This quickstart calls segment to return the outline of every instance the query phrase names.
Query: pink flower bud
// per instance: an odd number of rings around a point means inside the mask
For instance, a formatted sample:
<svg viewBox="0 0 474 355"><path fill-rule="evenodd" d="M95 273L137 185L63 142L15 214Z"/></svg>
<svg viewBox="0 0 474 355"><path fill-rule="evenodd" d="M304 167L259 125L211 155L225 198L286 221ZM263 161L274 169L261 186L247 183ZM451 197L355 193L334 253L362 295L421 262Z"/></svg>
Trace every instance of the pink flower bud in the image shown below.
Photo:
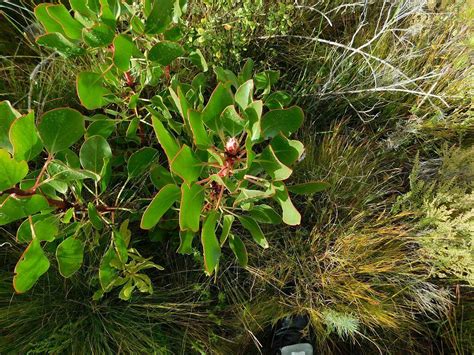
<svg viewBox="0 0 474 355"><path fill-rule="evenodd" d="M238 155L237 154L239 150L239 143L237 139L233 137L228 140L225 146L225 152L232 156Z"/></svg>

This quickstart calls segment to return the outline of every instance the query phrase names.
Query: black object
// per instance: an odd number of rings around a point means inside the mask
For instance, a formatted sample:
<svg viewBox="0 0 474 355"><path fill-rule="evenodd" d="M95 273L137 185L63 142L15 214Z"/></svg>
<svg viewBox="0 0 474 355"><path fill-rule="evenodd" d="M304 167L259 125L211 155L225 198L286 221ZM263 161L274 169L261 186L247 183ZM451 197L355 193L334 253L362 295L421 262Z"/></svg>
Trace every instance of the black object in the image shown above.
<svg viewBox="0 0 474 355"><path fill-rule="evenodd" d="M309 321L307 316L300 316L286 317L278 322L274 329L271 345L271 354L281 354L280 350L286 346L303 343L308 343L309 341L303 337L302 332L307 326Z"/></svg>

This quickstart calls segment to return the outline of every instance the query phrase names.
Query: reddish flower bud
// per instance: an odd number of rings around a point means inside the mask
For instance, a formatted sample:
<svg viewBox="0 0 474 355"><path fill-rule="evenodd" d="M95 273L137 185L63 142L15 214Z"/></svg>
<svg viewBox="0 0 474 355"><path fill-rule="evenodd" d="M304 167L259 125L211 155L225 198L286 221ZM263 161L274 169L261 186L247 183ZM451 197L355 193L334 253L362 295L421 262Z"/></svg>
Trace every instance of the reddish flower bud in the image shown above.
<svg viewBox="0 0 474 355"><path fill-rule="evenodd" d="M230 138L227 142L225 146L225 150L229 155L233 156L237 155L238 152L240 147L239 148L239 143L237 139L235 138Z"/></svg>

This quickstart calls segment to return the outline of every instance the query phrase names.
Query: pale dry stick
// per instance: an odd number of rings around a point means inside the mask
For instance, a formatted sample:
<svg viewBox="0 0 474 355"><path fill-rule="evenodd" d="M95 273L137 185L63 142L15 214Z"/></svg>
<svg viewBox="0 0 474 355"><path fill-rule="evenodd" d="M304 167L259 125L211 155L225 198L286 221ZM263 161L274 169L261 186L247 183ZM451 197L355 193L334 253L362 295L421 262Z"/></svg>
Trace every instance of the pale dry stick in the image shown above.
<svg viewBox="0 0 474 355"><path fill-rule="evenodd" d="M395 71L402 76L407 80L413 80L402 71L401 70L385 60L363 51L357 48L349 47L343 44L336 42L324 39L318 38L313 38L305 36L295 35L275 35L271 36L261 36L256 38L264 40L279 38L292 38L305 40L317 42L322 43L349 50L359 54L363 56L374 60L382 64ZM444 99L438 95L429 94L423 91L420 91L399 89L391 91L403 91L409 93L436 98L442 102L446 107L450 107L448 103ZM377 87L374 91L378 91Z"/></svg>
<svg viewBox="0 0 474 355"><path fill-rule="evenodd" d="M322 97L336 95L352 94L375 91L383 92L396 91L401 91L413 94L413 92L407 92L407 89L400 89L396 86L402 86L416 81L429 79L439 77L443 75L443 73L429 73L425 75L408 81L405 81L383 87L378 87L366 89L362 89L346 90L348 91L341 90L335 91L328 93L321 93L317 96ZM433 96L431 95L432 89L428 93L429 96ZM420 95L424 95L426 93L419 92ZM436 98L441 99L437 95ZM307 96L306 94L302 96Z"/></svg>
<svg viewBox="0 0 474 355"><path fill-rule="evenodd" d="M344 96L343 97L351 108L352 108L359 118L363 123L368 123L372 121L378 117L379 113L379 112L374 115L369 119L364 119L361 114L363 114L368 117L371 117L370 112L375 108L376 104L374 104L374 106L368 110L363 111L358 109L354 107L351 101Z"/></svg>
<svg viewBox="0 0 474 355"><path fill-rule="evenodd" d="M387 16L387 17L384 24L380 30L374 34L374 36L368 41L362 45L357 48L361 50L369 46L376 40L392 26L399 22L407 17L420 12L421 10L422 12L422 8L420 5L416 5L410 10L406 12L399 16L394 16L390 22L388 22L389 17L391 16ZM379 25L380 24L377 24L377 29Z"/></svg>
<svg viewBox="0 0 474 355"><path fill-rule="evenodd" d="M57 52L54 52L37 64L34 69L30 75L30 83L28 95L28 110L31 110L31 104L34 87L35 80L37 76L40 72L43 66L45 66L51 60L56 56Z"/></svg>
<svg viewBox="0 0 474 355"><path fill-rule="evenodd" d="M336 12L340 9L344 9L352 7L363 6L361 7L365 6L365 2L357 2L359 3L343 4L338 6L326 12L326 15L332 12L336 11Z"/></svg>
<svg viewBox="0 0 474 355"><path fill-rule="evenodd" d="M420 6L415 6L409 11L403 13L399 16L390 16L394 4L391 5L387 16L381 29L377 31L380 25L386 2L384 1L382 9L380 10L380 14L378 19L374 36L368 41L357 48L359 51L369 46L383 34L387 32L390 28L398 22L407 17L420 11ZM347 49L341 56L343 59L336 61L338 63L334 70L337 71L344 61L350 59L357 52L353 52L347 56L346 55ZM356 34L360 31L365 24L363 23L359 25L354 34L351 41L348 46L352 48L355 38ZM374 86L377 87L377 83L374 79ZM389 21L390 17L392 19Z"/></svg>
<svg viewBox="0 0 474 355"><path fill-rule="evenodd" d="M326 14L312 6L299 5L295 5L295 8L298 9L304 9L316 12L322 16L328 23L332 28L333 26L333 25L330 19Z"/></svg>
<svg viewBox="0 0 474 355"><path fill-rule="evenodd" d="M399 15L390 16L392 9L396 4L392 4L389 9L387 17L385 19L384 24L381 29L377 31L380 25L384 11L386 1L384 1L382 9L380 10L380 14L378 19L374 36L368 41L357 48L359 51L369 46L383 34L390 30L390 27L395 25L398 22L407 17L422 10L419 4L414 6L410 2L409 11L399 10L403 13ZM344 50L344 53L338 58L341 58L335 62L338 63L335 68L331 70L331 73L336 72L339 68L344 62L352 57L356 52L352 51L352 53L347 56L346 55L347 50ZM348 46L352 48L355 37L365 24L363 21L358 27L352 37L352 39ZM369 64L374 78L374 84L376 88L377 86L376 76L373 71L373 67ZM403 3L402 7L405 5L408 3ZM417 88L421 90L420 86ZM430 103L433 104L430 99Z"/></svg>
<svg viewBox="0 0 474 355"><path fill-rule="evenodd" d="M445 103L448 108L450 106L445 102L443 98L438 95L432 94L425 92L414 90L398 88L387 86L389 87L383 87L364 89L356 90L338 91L332 92L326 95L320 95L323 96L340 95L351 94L355 94L367 92L402 92L419 96L425 97L429 97L438 99L444 103ZM454 98L455 96L449 96Z"/></svg>

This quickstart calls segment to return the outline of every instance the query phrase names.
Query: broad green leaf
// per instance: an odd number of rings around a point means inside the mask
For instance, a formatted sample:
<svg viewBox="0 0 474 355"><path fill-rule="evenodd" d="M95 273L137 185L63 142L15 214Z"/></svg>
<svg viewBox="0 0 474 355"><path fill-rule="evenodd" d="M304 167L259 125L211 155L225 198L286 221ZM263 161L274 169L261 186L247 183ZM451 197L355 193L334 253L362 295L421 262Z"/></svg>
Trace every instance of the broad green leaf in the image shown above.
<svg viewBox="0 0 474 355"><path fill-rule="evenodd" d="M9 101L1 101L0 104L0 148L4 148L11 152L12 148L9 139L9 130L11 125L15 119L21 116L11 105Z"/></svg>
<svg viewBox="0 0 474 355"><path fill-rule="evenodd" d="M218 82L227 84L228 83L236 89L240 86L239 85L237 77L232 71L218 67L214 67L214 71L216 75Z"/></svg>
<svg viewBox="0 0 474 355"><path fill-rule="evenodd" d="M137 35L142 35L144 32L145 28L144 24L141 19L137 16L133 16L130 22L131 28L133 33Z"/></svg>
<svg viewBox="0 0 474 355"><path fill-rule="evenodd" d="M62 27L47 11L47 9L51 4L47 3L43 3L36 6L34 10L35 16L45 29L47 33L52 33L56 32L65 35L65 33Z"/></svg>
<svg viewBox="0 0 474 355"><path fill-rule="evenodd" d="M174 182L173 176L171 174L168 169L160 165L155 165L157 166L152 167L150 171L150 177L153 184L156 188L160 189L164 186L168 184L173 184Z"/></svg>
<svg viewBox="0 0 474 355"><path fill-rule="evenodd" d="M261 139L261 118L263 110L263 102L260 100L252 102L245 111L245 115L248 120L248 129L251 142L255 142Z"/></svg>
<svg viewBox="0 0 474 355"><path fill-rule="evenodd" d="M224 130L231 136L234 137L240 134L243 130L246 122L242 118L237 112L234 105L228 105L224 110L221 115L221 119Z"/></svg>
<svg viewBox="0 0 474 355"><path fill-rule="evenodd" d="M161 41L154 45L150 50L148 54L148 59L151 61L156 62L163 66L167 66L171 64L177 58L182 56L185 52L182 46L174 42L168 41Z"/></svg>
<svg viewBox="0 0 474 355"><path fill-rule="evenodd" d="M217 211L214 210L209 213L204 222L201 234L201 241L203 248L205 270L208 275L212 275L218 264L221 253L221 249L215 232L217 221L219 216Z"/></svg>
<svg viewBox="0 0 474 355"><path fill-rule="evenodd" d="M173 26L166 30L163 34L163 38L170 41L177 42L184 38L184 34L183 29L179 24Z"/></svg>
<svg viewBox="0 0 474 355"><path fill-rule="evenodd" d="M86 16L90 16L94 14L94 13L88 6L88 1L86 0L69 0L70 5L73 10L81 14Z"/></svg>
<svg viewBox="0 0 474 355"><path fill-rule="evenodd" d="M196 49L189 54L189 58L193 64L197 66L202 72L207 72L208 70L208 65L202 53L199 49Z"/></svg>
<svg viewBox="0 0 474 355"><path fill-rule="evenodd" d="M292 175L292 170L288 167L278 160L272 147L269 144L257 158L255 158L254 163L258 163L270 176L272 180L279 181L288 179Z"/></svg>
<svg viewBox="0 0 474 355"><path fill-rule="evenodd" d="M89 219L93 227L99 231L103 229L103 222L99 214L95 205L91 202L89 202L87 206L88 214Z"/></svg>
<svg viewBox="0 0 474 355"><path fill-rule="evenodd" d="M258 206L253 206L251 210L249 211L250 215L255 221L259 223L270 224L280 224L282 221L282 217L275 212L274 208L271 207L267 205L256 205Z"/></svg>
<svg viewBox="0 0 474 355"><path fill-rule="evenodd" d="M130 157L127 163L127 169L129 178L134 178L138 177L146 172L150 166L156 159L158 156L158 152L156 149L149 147L143 147L143 148L133 153Z"/></svg>
<svg viewBox="0 0 474 355"><path fill-rule="evenodd" d="M135 288L135 286L132 279L129 279L125 285L124 285L119 294L119 298L122 300L127 301L130 299L133 292Z"/></svg>
<svg viewBox="0 0 474 355"><path fill-rule="evenodd" d="M14 272L13 284L14 288L17 293L23 293L31 289L40 277L49 269L50 263L41 247L39 239L33 239L25 251L16 265Z"/></svg>
<svg viewBox="0 0 474 355"><path fill-rule="evenodd" d="M180 191L179 187L173 184L168 184L161 189L156 195L153 199L150 204L146 209L142 217L140 225L142 229L150 229L154 227L159 221L162 217L180 197Z"/></svg>
<svg viewBox="0 0 474 355"><path fill-rule="evenodd" d="M221 114L227 106L234 104L233 96L227 84L219 83L212 93L210 98L202 113L203 121L212 129L217 130L218 126L215 121Z"/></svg>
<svg viewBox="0 0 474 355"><path fill-rule="evenodd" d="M303 195L314 194L314 193L322 191L326 189L330 186L328 183L321 181L310 181L312 182L308 182L289 186L287 186L288 191L292 192L293 193Z"/></svg>
<svg viewBox="0 0 474 355"><path fill-rule="evenodd" d="M296 140L290 140L283 135L279 134L273 138L270 144L275 154L279 161L288 166L290 166L300 159L304 152L304 145L300 141Z"/></svg>
<svg viewBox="0 0 474 355"><path fill-rule="evenodd" d="M99 108L107 104L107 100L103 97L110 93L108 89L104 87L103 81L103 75L101 74L90 72L80 72L77 78L77 93L82 105L88 109L91 110Z"/></svg>
<svg viewBox="0 0 474 355"><path fill-rule="evenodd" d="M189 146L183 145L182 147L176 155L170 162L170 167L173 173L177 174L179 176L188 184L190 184L198 179L202 169L202 162L198 159Z"/></svg>
<svg viewBox="0 0 474 355"><path fill-rule="evenodd" d="M132 57L140 57L141 55L135 44L129 36L123 35L117 35L113 42L115 50L114 51L114 55L113 60L116 67L122 71L126 71L130 69L130 61Z"/></svg>
<svg viewBox="0 0 474 355"><path fill-rule="evenodd" d="M100 120L92 122L88 127L85 136L87 138L97 135L107 138L114 132L116 123L114 120L108 119L103 119L105 120Z"/></svg>
<svg viewBox="0 0 474 355"><path fill-rule="evenodd" d="M67 278L71 277L73 274L79 270L81 266L83 261L84 247L83 243L79 240L71 236L66 239L59 244L56 250L56 257L58 264L60 274L64 277Z"/></svg>
<svg viewBox="0 0 474 355"><path fill-rule="evenodd" d="M91 171L102 176L104 165L112 156L112 152L110 147L107 141L104 137L100 136L93 136L86 140L81 147L79 154L80 161L83 168Z"/></svg>
<svg viewBox="0 0 474 355"><path fill-rule="evenodd" d="M93 48L101 47L105 47L111 44L114 39L114 33L109 26L102 24L98 24L90 28L84 28L82 33L84 42L89 46Z"/></svg>
<svg viewBox="0 0 474 355"><path fill-rule="evenodd" d="M44 113L41 118L38 128L39 134L44 145L50 154L54 154L60 151L68 148L79 140L83 135L85 131L84 118L81 113L73 109L67 108L57 108Z"/></svg>
<svg viewBox="0 0 474 355"><path fill-rule="evenodd" d="M139 139L137 135L138 128L140 123L140 119L138 117L134 117L130 122L126 132L126 138L139 142Z"/></svg>
<svg viewBox="0 0 474 355"><path fill-rule="evenodd" d="M193 134L194 142L197 147L201 149L205 149L209 148L212 144L211 140L204 126L201 113L193 110L188 110L188 118L191 130Z"/></svg>
<svg viewBox="0 0 474 355"><path fill-rule="evenodd" d="M97 174L90 171L83 170L72 168L68 165L58 160L54 160L49 163L47 170L49 175L48 181L62 181L66 182L87 179L92 179L99 180L101 177Z"/></svg>
<svg viewBox="0 0 474 355"><path fill-rule="evenodd" d="M253 101L253 91L254 85L253 80L250 79L241 85L237 90L235 94L235 101L239 106L242 110L245 110L249 104Z"/></svg>
<svg viewBox="0 0 474 355"><path fill-rule="evenodd" d="M172 160L176 155L180 149L180 147L176 140L169 132L164 126L162 122L156 117L152 117L152 121L154 130L158 140L164 151L169 161L173 161Z"/></svg>
<svg viewBox="0 0 474 355"><path fill-rule="evenodd" d="M146 20L145 25L145 32L148 34L159 34L165 31L168 26L173 20L173 13L175 2L175 0L155 0L151 2L150 12Z"/></svg>
<svg viewBox="0 0 474 355"><path fill-rule="evenodd" d="M232 227L233 221L234 223L235 217L232 215L224 215L222 225L222 230L220 238L220 243L221 247L223 246L229 235L230 231Z"/></svg>
<svg viewBox="0 0 474 355"><path fill-rule="evenodd" d="M291 103L291 96L287 93L283 91L278 91L269 95L265 100L265 104L270 110L277 109L281 109L287 106Z"/></svg>
<svg viewBox="0 0 474 355"><path fill-rule="evenodd" d="M304 119L304 115L302 109L296 106L294 106L287 109L278 109L270 111L264 115L261 121L261 125L262 135L264 139L270 138L274 137L280 133L280 132L287 136L295 132L302 124Z"/></svg>
<svg viewBox="0 0 474 355"><path fill-rule="evenodd" d="M257 223L251 217L239 216L238 218L243 227L248 230L257 244L264 248L268 248L270 246L269 245L262 231Z"/></svg>
<svg viewBox="0 0 474 355"><path fill-rule="evenodd" d="M104 291L108 291L112 288L114 283L118 277L118 272L115 268L111 266L118 258L113 248L111 246L104 255L101 262L99 270L99 279L101 286Z"/></svg>
<svg viewBox="0 0 474 355"><path fill-rule="evenodd" d="M186 184L181 184L181 199L179 217L180 230L190 230L194 232L198 232L199 228L201 212L203 206L204 200L204 195L205 189L200 185L194 183L189 186Z"/></svg>
<svg viewBox="0 0 474 355"><path fill-rule="evenodd" d="M251 202L271 197L275 194L275 190L274 190L273 186L269 186L266 190L261 190L247 189L241 188L239 194L236 198L233 205L238 206L242 204L243 203Z"/></svg>
<svg viewBox="0 0 474 355"><path fill-rule="evenodd" d="M276 191L276 193L274 198L280 205L282 209L282 218L283 222L289 225L299 225L301 222L301 216L300 214L293 204L288 194L287 188L285 186L282 182L277 182L274 184Z"/></svg>
<svg viewBox="0 0 474 355"><path fill-rule="evenodd" d="M104 23L114 29L116 25L116 21L119 17L121 13L121 0L99 0L100 6L100 15L101 19ZM89 0L89 4L92 2ZM92 1L96 2L97 0Z"/></svg>
<svg viewBox="0 0 474 355"><path fill-rule="evenodd" d="M74 208L72 207L66 211L61 219L61 222L65 224L71 223L70 222L71 220L74 215Z"/></svg>
<svg viewBox="0 0 474 355"><path fill-rule="evenodd" d="M13 147L13 155L15 159L19 161L22 160L30 161L31 160L41 153L43 147L38 134L35 124L34 112L32 111L24 116L19 117L11 124L9 133L10 141Z"/></svg>
<svg viewBox="0 0 474 355"><path fill-rule="evenodd" d="M101 9L100 0L87 0L87 5L90 10L95 14L98 15Z"/></svg>
<svg viewBox="0 0 474 355"><path fill-rule="evenodd" d="M172 89L174 88L169 87L170 97L172 101L178 110L181 116L184 120L185 124L187 124L187 116L188 110L190 105L180 87L179 85L177 89L178 93L178 94Z"/></svg>
<svg viewBox="0 0 474 355"><path fill-rule="evenodd" d="M124 237L120 231L114 230L113 233L113 239L116 253L119 259L122 264L126 264L126 263L128 259L128 254L126 241Z"/></svg>
<svg viewBox="0 0 474 355"><path fill-rule="evenodd" d="M70 149L66 149L56 154L56 158L64 163L69 167L73 169L80 169L80 161L78 155Z"/></svg>
<svg viewBox="0 0 474 355"><path fill-rule="evenodd" d="M188 255L192 254L193 253L192 244L195 234L194 232L188 231L181 231L179 232L180 236L180 243L179 247L177 251L179 254Z"/></svg>
<svg viewBox="0 0 474 355"><path fill-rule="evenodd" d="M238 76L239 82L241 84L251 79L252 77L253 72L254 64L253 60L250 58L248 58L241 71Z"/></svg>
<svg viewBox="0 0 474 355"><path fill-rule="evenodd" d="M81 39L82 35L82 31L83 25L72 17L64 5L60 4L55 5L50 5L45 8L47 12L56 22L60 24L66 36L72 39L77 40Z"/></svg>
<svg viewBox="0 0 474 355"><path fill-rule="evenodd" d="M66 58L83 55L85 52L85 50L72 42L59 33L48 33L37 37L36 42L40 45L52 49L56 51Z"/></svg>
<svg viewBox="0 0 474 355"><path fill-rule="evenodd" d="M2 200L0 198L0 226L8 224L12 222L23 218L49 208L49 204L45 197L38 195L34 195L30 197L26 197L18 198L11 195Z"/></svg>
<svg viewBox="0 0 474 355"><path fill-rule="evenodd" d="M270 91L272 85L273 85L278 81L280 76L280 71L268 70L263 72L256 74L254 79L255 83L255 87L259 90L263 90L263 95L267 95Z"/></svg>
<svg viewBox="0 0 474 355"><path fill-rule="evenodd" d="M28 166L26 161L17 161L11 157L9 153L4 149L0 149L0 191L2 191L12 187L21 181L28 173Z"/></svg>
<svg viewBox="0 0 474 355"><path fill-rule="evenodd" d="M248 262L248 254L245 245L239 237L231 234L229 238L229 246L236 256L240 266L244 268L247 266Z"/></svg>
<svg viewBox="0 0 474 355"><path fill-rule="evenodd" d="M129 229L128 227L129 225L129 219L127 219L120 225L119 232L120 233L126 248L128 248L131 238L132 233Z"/></svg>
<svg viewBox="0 0 474 355"><path fill-rule="evenodd" d="M37 239L41 241L45 241L52 242L55 238L59 231L58 223L58 219L55 215L42 214L38 214L31 217L31 224L29 218L24 220L18 229L16 234L16 238L18 242L22 243L26 242L30 242L33 238L33 230L35 234Z"/></svg>

